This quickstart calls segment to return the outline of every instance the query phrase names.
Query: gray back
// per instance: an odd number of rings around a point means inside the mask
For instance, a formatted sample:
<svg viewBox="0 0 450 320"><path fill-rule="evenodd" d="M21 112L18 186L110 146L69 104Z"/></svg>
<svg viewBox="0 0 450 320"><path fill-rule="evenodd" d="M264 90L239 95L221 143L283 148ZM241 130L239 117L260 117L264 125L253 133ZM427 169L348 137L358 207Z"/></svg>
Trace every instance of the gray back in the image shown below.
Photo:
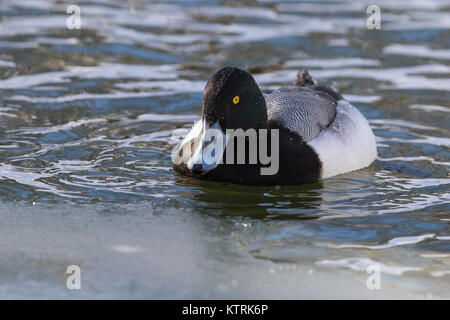
<svg viewBox="0 0 450 320"><path fill-rule="evenodd" d="M323 129L330 125L335 120L337 100L323 91L318 90L313 87L299 86L291 86L287 87L282 87L269 93L264 93L264 97L266 101L268 116L268 120L276 121L281 125L297 133L307 142L311 141L317 137Z"/></svg>

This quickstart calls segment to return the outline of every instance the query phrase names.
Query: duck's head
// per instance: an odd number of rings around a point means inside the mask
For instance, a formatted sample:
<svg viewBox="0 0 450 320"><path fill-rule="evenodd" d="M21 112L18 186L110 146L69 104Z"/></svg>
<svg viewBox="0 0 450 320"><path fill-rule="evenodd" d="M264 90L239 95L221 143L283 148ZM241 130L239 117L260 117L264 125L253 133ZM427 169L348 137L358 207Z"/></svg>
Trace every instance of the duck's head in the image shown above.
<svg viewBox="0 0 450 320"><path fill-rule="evenodd" d="M267 111L265 101L261 91L252 76L247 72L238 68L232 67L225 67L214 73L208 81L205 87L203 97L203 119L210 127L217 123L224 132L227 129L241 129L246 130L250 128L257 129L266 128L267 124Z"/></svg>
<svg viewBox="0 0 450 320"><path fill-rule="evenodd" d="M214 73L208 81L204 89L203 106L203 112L201 124L195 130L199 135L194 139L197 146L187 162L187 166L190 171L195 174L203 174L213 169L219 165L224 152L229 137L227 129L241 129L245 131L249 129L262 129L267 127L267 112L265 100L261 91L252 76L247 72L238 68L232 67L226 67Z"/></svg>

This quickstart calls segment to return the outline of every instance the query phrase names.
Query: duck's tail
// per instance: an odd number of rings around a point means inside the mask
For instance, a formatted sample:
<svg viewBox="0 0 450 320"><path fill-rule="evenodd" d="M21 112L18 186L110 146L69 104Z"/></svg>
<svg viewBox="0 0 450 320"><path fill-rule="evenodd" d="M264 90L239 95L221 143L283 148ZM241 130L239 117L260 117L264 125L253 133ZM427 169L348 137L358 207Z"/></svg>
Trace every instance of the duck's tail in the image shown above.
<svg viewBox="0 0 450 320"><path fill-rule="evenodd" d="M298 72L296 80L294 80L294 85L301 86L308 86L316 91L316 92L325 93L332 97L335 101L336 102L344 98L342 96L338 91L338 90L332 87L327 87L319 85L317 85L317 81L313 79L311 75L309 73L308 69L304 68Z"/></svg>
<svg viewBox="0 0 450 320"><path fill-rule="evenodd" d="M294 81L294 85L303 85L301 86L310 85L316 85L317 83L310 75L308 71L309 70L305 68L303 69L302 69L298 72L296 80Z"/></svg>

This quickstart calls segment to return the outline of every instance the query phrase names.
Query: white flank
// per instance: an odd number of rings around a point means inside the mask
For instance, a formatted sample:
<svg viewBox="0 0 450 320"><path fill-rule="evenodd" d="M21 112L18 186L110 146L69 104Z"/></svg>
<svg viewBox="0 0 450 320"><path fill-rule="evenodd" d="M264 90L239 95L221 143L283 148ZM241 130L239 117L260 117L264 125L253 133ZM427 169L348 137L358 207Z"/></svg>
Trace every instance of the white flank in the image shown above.
<svg viewBox="0 0 450 320"><path fill-rule="evenodd" d="M376 139L367 121L361 113L354 107L344 100L340 100L336 109L337 113L334 122L327 128L323 130L317 138L308 143L317 153L322 163L322 174L321 178L325 178L364 168L370 165L377 157Z"/></svg>

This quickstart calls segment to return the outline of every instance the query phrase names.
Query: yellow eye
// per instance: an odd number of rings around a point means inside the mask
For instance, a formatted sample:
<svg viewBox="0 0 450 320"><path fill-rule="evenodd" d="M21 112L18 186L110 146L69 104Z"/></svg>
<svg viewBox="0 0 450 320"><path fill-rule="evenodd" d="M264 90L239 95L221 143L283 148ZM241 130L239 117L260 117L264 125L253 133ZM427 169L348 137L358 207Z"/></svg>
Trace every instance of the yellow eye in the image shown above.
<svg viewBox="0 0 450 320"><path fill-rule="evenodd" d="M238 104L240 99L239 96L235 96L233 99L233 103L236 104Z"/></svg>

